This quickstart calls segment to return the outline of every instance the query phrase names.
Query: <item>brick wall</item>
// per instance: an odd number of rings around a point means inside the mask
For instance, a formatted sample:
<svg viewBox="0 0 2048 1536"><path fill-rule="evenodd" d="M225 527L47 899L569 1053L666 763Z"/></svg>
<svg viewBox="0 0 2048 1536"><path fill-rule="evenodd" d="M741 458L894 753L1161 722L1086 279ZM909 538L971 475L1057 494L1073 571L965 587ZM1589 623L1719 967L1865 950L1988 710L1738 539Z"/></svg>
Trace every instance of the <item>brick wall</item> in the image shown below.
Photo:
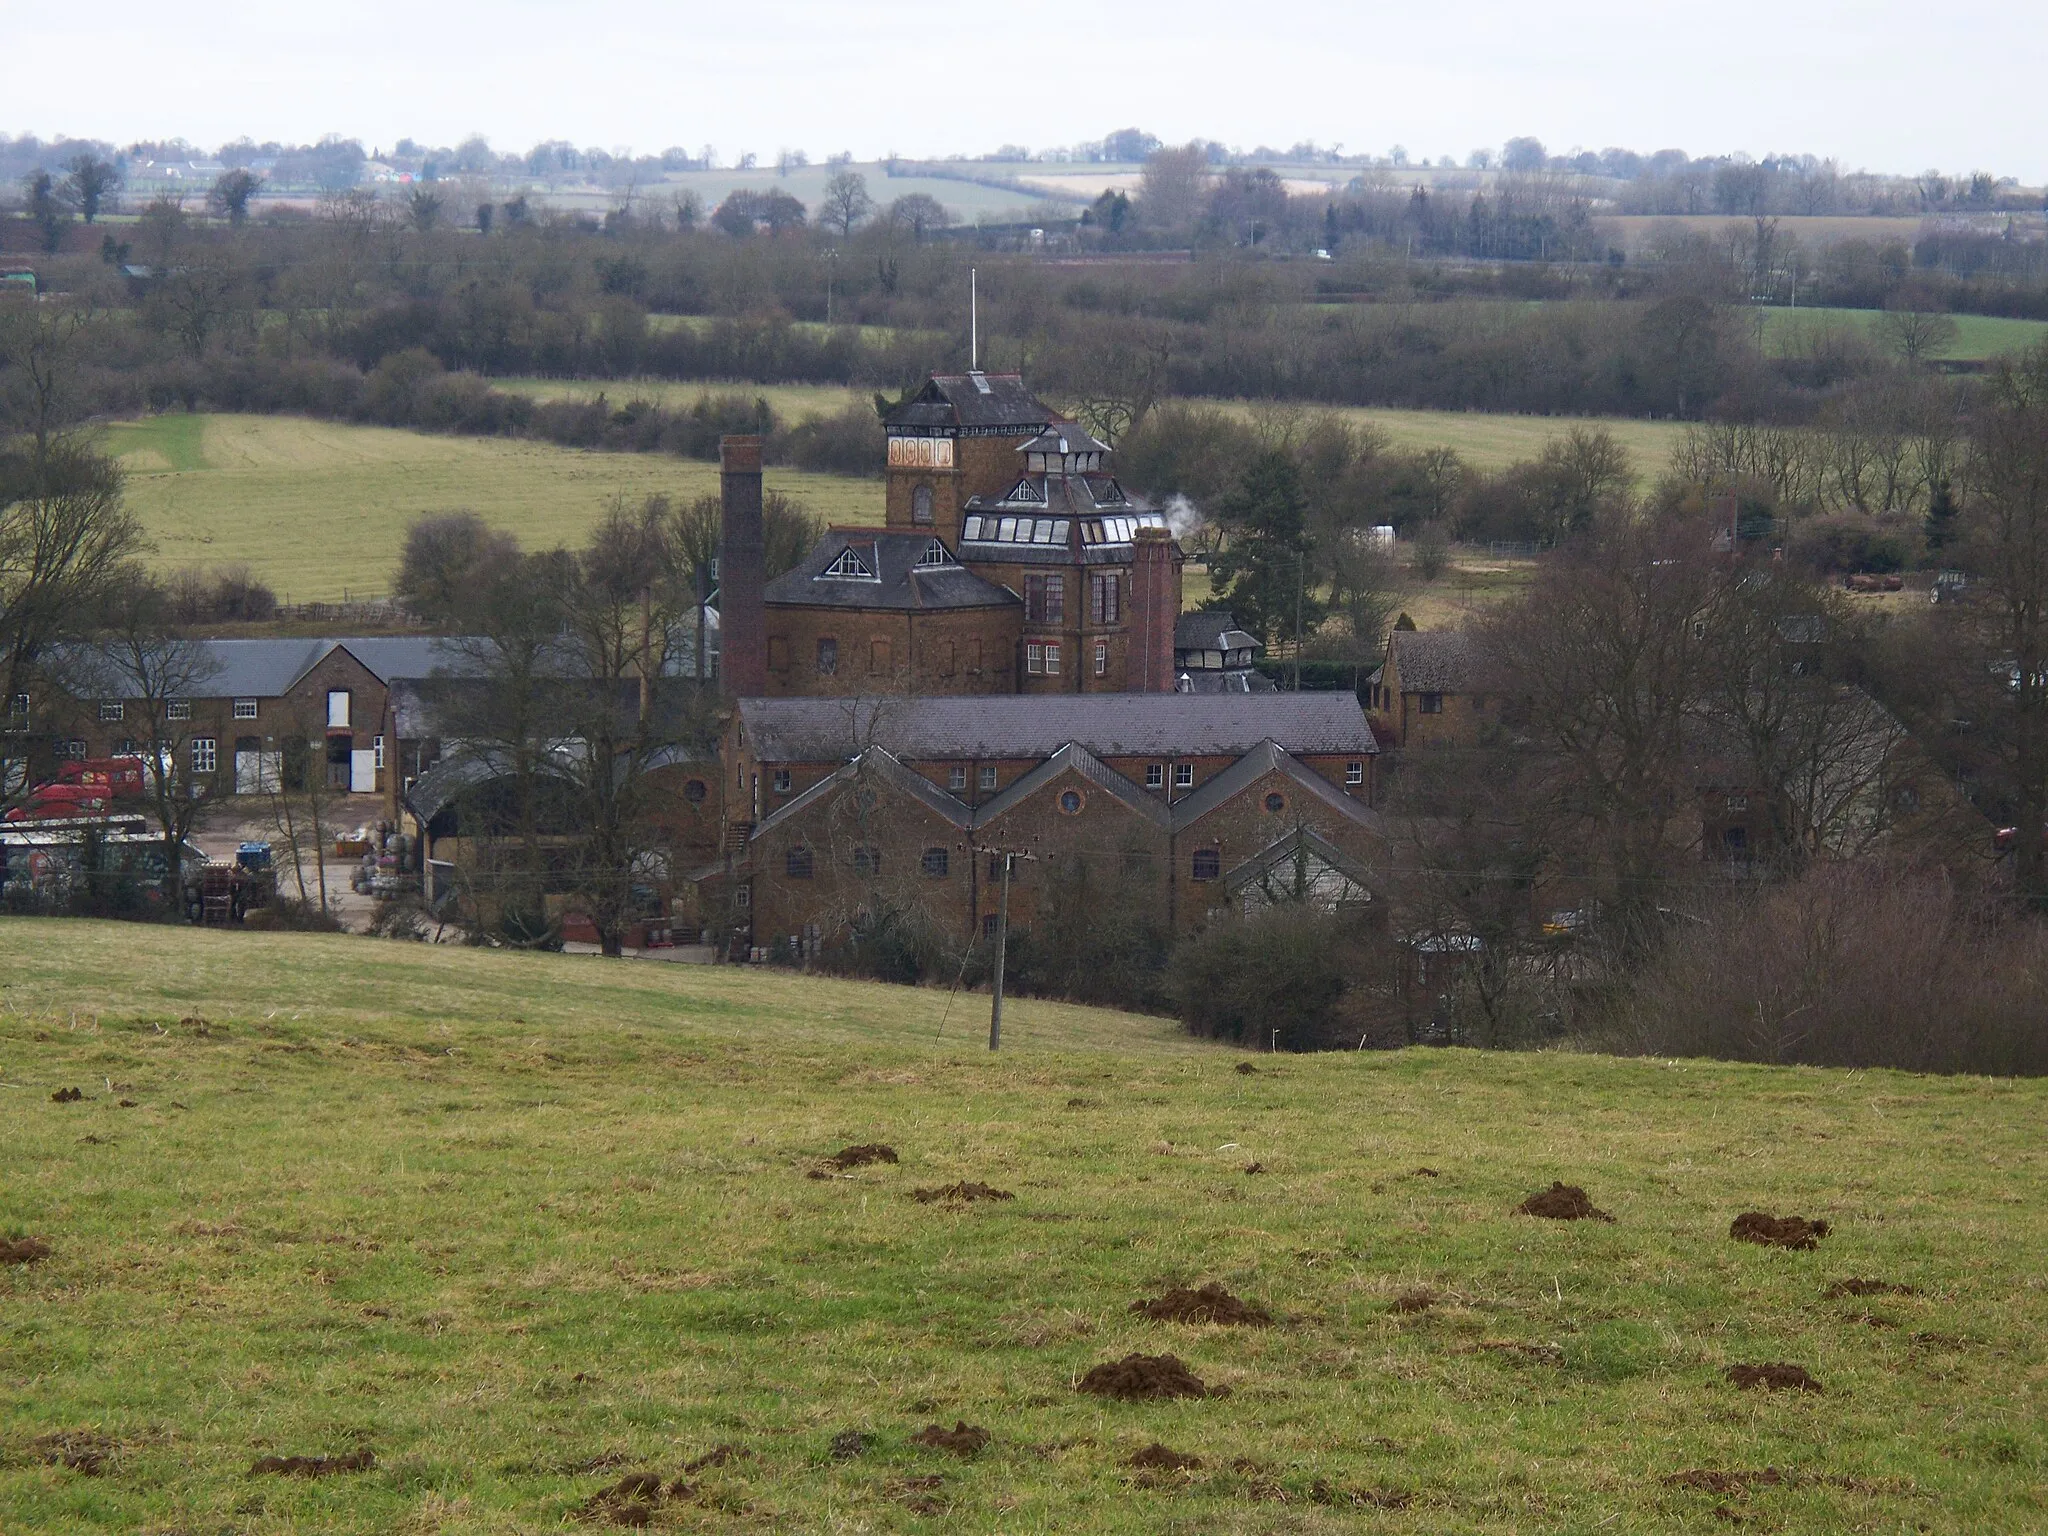
<svg viewBox="0 0 2048 1536"><path fill-rule="evenodd" d="M905 695L1006 694L1014 691L1014 668L1021 613L1017 608L908 612L776 605L768 607L766 695L771 697ZM836 661L830 674L819 671L821 640L834 641Z"/></svg>

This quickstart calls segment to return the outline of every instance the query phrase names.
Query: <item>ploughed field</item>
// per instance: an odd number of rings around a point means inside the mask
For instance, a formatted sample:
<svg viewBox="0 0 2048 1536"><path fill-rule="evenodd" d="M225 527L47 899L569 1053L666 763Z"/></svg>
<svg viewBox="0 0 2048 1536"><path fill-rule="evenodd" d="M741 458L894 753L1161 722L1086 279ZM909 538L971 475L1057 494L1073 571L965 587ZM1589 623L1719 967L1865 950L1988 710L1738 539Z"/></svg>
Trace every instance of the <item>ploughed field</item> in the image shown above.
<svg viewBox="0 0 2048 1536"><path fill-rule="evenodd" d="M1603 1058L1434 1051L1271 1058L1187 1042L1166 1021L1025 1001L1007 1010L1004 1053L987 1056L985 999L763 973L290 936L5 919L0 938L0 1528L18 1530L485 1532L585 1529L1209 1532L1818 1529L2032 1530L2048 1525L2048 1249L2041 1084Z"/></svg>

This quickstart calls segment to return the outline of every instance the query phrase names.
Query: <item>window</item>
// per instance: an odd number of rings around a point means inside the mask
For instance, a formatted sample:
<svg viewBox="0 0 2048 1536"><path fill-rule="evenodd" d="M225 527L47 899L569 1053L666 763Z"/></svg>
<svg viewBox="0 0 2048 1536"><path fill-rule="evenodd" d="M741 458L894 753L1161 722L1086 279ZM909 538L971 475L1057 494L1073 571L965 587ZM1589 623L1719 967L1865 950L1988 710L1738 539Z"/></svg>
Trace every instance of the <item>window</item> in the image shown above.
<svg viewBox="0 0 2048 1536"><path fill-rule="evenodd" d="M1915 812L1920 806L1920 795L1916 786L1910 784L1901 787L1895 794L1895 804L1900 812Z"/></svg>
<svg viewBox="0 0 2048 1536"><path fill-rule="evenodd" d="M921 868L924 875L931 878L945 878L949 873L949 851L942 846L925 849L921 858Z"/></svg>
<svg viewBox="0 0 2048 1536"><path fill-rule="evenodd" d="M1443 695L1439 692L1425 692L1420 695L1419 710L1421 714L1438 714L1442 712L1443 706Z"/></svg>
<svg viewBox="0 0 2048 1536"><path fill-rule="evenodd" d="M166 718L170 721L189 721L192 717L192 709L191 702L187 700L171 700L166 702Z"/></svg>
<svg viewBox="0 0 2048 1536"><path fill-rule="evenodd" d="M832 675L836 673L838 657L838 646L835 638L821 638L817 641L816 660L817 672L821 675Z"/></svg>
<svg viewBox="0 0 2048 1536"><path fill-rule="evenodd" d="M381 734L373 737L373 764L377 770L382 771L385 767L385 738Z"/></svg>
<svg viewBox="0 0 2048 1536"><path fill-rule="evenodd" d="M941 569L957 567L957 562L939 539L933 538L927 545L916 562L919 569Z"/></svg>
<svg viewBox="0 0 2048 1536"><path fill-rule="evenodd" d="M351 727L351 697L348 690L333 689L327 692L327 725L330 730L345 730Z"/></svg>
<svg viewBox="0 0 2048 1536"><path fill-rule="evenodd" d="M1057 644L1049 643L1044 646L1044 673L1048 676L1062 676L1061 647Z"/></svg>
<svg viewBox="0 0 2048 1536"><path fill-rule="evenodd" d="M1174 779L1176 788L1185 789L1192 788L1194 784L1194 765L1190 763L1177 763L1174 767Z"/></svg>
<svg viewBox="0 0 2048 1536"><path fill-rule="evenodd" d="M1064 623L1064 576L1057 574L1042 575L1026 575L1026 620L1031 624L1059 625Z"/></svg>
<svg viewBox="0 0 2048 1536"><path fill-rule="evenodd" d="M782 636L772 636L768 638L767 660L769 671L776 673L787 673L789 666L789 647L787 638Z"/></svg>
<svg viewBox="0 0 2048 1536"><path fill-rule="evenodd" d="M238 698L233 701L232 716L235 720L252 720L258 718L259 711L258 700L253 698Z"/></svg>
<svg viewBox="0 0 2048 1536"><path fill-rule="evenodd" d="M996 913L989 913L983 915L982 924L984 937L991 941L995 940L999 934L1000 915Z"/></svg>
<svg viewBox="0 0 2048 1536"><path fill-rule="evenodd" d="M813 878L814 862L812 851L804 846L793 846L787 850L785 857L785 873L788 878L806 880Z"/></svg>
<svg viewBox="0 0 2048 1536"><path fill-rule="evenodd" d="M1083 796L1076 790L1070 789L1062 792L1058 800L1058 807L1062 813L1070 815L1078 814L1084 805Z"/></svg>
<svg viewBox="0 0 2048 1536"><path fill-rule="evenodd" d="M998 770L992 766L984 766L979 771L979 786L982 791L992 791L996 789L998 781Z"/></svg>
<svg viewBox="0 0 2048 1536"><path fill-rule="evenodd" d="M1094 648L1094 675L1098 677L1106 676L1108 670L1109 656L1109 648L1106 641L1097 641Z"/></svg>
<svg viewBox="0 0 2048 1536"><path fill-rule="evenodd" d="M1220 851L1214 848L1202 848L1194 851L1192 856L1191 869L1192 878L1196 881L1210 881L1220 878Z"/></svg>
<svg viewBox="0 0 2048 1536"><path fill-rule="evenodd" d="M86 757L87 749L86 743L79 739L72 739L58 744L56 751L59 757L77 760L82 760Z"/></svg>
<svg viewBox="0 0 2048 1536"><path fill-rule="evenodd" d="M102 722L121 722L125 716L125 704L120 701L101 701L98 706L98 719Z"/></svg>
<svg viewBox="0 0 2048 1536"><path fill-rule="evenodd" d="M1741 854L1747 851L1747 832L1745 828L1738 826L1726 828L1723 834L1723 842L1727 851L1732 854Z"/></svg>
<svg viewBox="0 0 2048 1536"><path fill-rule="evenodd" d="M850 544L839 555L821 574L821 579L853 579L876 580L875 572Z"/></svg>
<svg viewBox="0 0 2048 1536"><path fill-rule="evenodd" d="M856 847L853 851L853 868L857 875L870 877L879 876L881 869L881 850L873 846L864 845Z"/></svg>
<svg viewBox="0 0 2048 1536"><path fill-rule="evenodd" d="M911 501L912 519L915 524L930 525L935 521L934 505L935 500L932 488L927 485L919 485L913 489Z"/></svg>
<svg viewBox="0 0 2048 1536"><path fill-rule="evenodd" d="M739 884L735 889L733 895L733 905L736 910L749 910L751 906L751 886L746 884Z"/></svg>
<svg viewBox="0 0 2048 1536"><path fill-rule="evenodd" d="M692 804L700 804L707 798L707 784L701 779L693 778L685 782L683 793L685 800Z"/></svg>
<svg viewBox="0 0 2048 1536"><path fill-rule="evenodd" d="M1154 763L1147 765L1145 772L1145 786L1149 789L1159 789L1164 787L1164 769L1162 764Z"/></svg>
<svg viewBox="0 0 2048 1536"><path fill-rule="evenodd" d="M196 774L213 774L217 768L217 739L210 737L198 737L191 740L191 771Z"/></svg>
<svg viewBox="0 0 2048 1536"><path fill-rule="evenodd" d="M772 771L771 782L773 791L777 794L785 795L790 793L792 785L791 771L787 769L777 769Z"/></svg>
<svg viewBox="0 0 2048 1536"><path fill-rule="evenodd" d="M1026 645L1027 675L1042 675L1044 671L1044 647L1041 643L1033 642Z"/></svg>
<svg viewBox="0 0 2048 1536"><path fill-rule="evenodd" d="M1750 806L1747 794L1728 794L1725 799L1725 807L1728 812L1735 813L1746 812Z"/></svg>
<svg viewBox="0 0 2048 1536"><path fill-rule="evenodd" d="M1364 781L1364 766L1362 761L1351 761L1346 763L1345 774L1345 781L1348 786L1361 786Z"/></svg>
<svg viewBox="0 0 2048 1536"><path fill-rule="evenodd" d="M123 737L113 744L113 756L130 756L135 755L138 749L135 739L131 737Z"/></svg>
<svg viewBox="0 0 2048 1536"><path fill-rule="evenodd" d="M965 791L967 784L967 772L964 767L956 766L949 769L948 776L948 789L957 792Z"/></svg>
<svg viewBox="0 0 2048 1536"><path fill-rule="evenodd" d="M1265 809L1270 813L1277 814L1285 810L1286 804L1285 798L1281 793L1268 793L1264 800Z"/></svg>
<svg viewBox="0 0 2048 1536"><path fill-rule="evenodd" d="M1121 618L1121 583L1119 574L1093 574L1090 579L1090 617L1094 624L1117 624Z"/></svg>

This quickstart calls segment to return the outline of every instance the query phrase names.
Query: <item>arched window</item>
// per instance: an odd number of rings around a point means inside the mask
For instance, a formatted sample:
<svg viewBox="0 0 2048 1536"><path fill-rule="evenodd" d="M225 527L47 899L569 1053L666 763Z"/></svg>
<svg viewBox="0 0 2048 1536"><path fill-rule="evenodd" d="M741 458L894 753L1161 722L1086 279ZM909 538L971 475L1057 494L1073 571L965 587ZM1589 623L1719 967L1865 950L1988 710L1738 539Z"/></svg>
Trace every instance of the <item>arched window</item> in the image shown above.
<svg viewBox="0 0 2048 1536"><path fill-rule="evenodd" d="M797 846L787 849L785 863L786 877L793 879L811 879L813 875L813 854L807 847Z"/></svg>
<svg viewBox="0 0 2048 1536"><path fill-rule="evenodd" d="M927 485L919 485L912 491L912 514L913 522L920 525L932 525L935 521L935 498L932 488Z"/></svg>

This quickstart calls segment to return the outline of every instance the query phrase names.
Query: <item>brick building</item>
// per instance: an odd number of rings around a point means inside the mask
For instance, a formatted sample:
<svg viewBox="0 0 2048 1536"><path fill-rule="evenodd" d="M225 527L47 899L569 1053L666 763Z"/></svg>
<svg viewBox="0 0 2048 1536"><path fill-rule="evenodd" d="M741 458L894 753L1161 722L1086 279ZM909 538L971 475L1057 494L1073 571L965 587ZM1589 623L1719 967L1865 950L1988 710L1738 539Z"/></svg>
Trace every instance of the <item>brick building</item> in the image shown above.
<svg viewBox="0 0 2048 1536"><path fill-rule="evenodd" d="M1391 745L1404 749L1434 746L1473 746L1498 719L1503 699L1500 683L1491 680L1480 645L1468 634L1458 630L1396 630L1389 637L1386 657L1372 695L1375 725Z"/></svg>
<svg viewBox="0 0 2048 1536"><path fill-rule="evenodd" d="M973 936L993 919L987 847L1031 853L1011 896L1013 920L1029 926L1055 872L1092 866L1123 906L1144 912L1166 931L1186 930L1220 910L1268 899L1283 878L1327 899L1369 903L1368 872L1385 858L1385 836L1371 802L1377 742L1351 694L1165 695L1139 697L850 699L741 699L721 751L730 818L726 861L695 873L702 922L750 932L755 945L830 943L877 906L916 914L948 934Z"/></svg>

